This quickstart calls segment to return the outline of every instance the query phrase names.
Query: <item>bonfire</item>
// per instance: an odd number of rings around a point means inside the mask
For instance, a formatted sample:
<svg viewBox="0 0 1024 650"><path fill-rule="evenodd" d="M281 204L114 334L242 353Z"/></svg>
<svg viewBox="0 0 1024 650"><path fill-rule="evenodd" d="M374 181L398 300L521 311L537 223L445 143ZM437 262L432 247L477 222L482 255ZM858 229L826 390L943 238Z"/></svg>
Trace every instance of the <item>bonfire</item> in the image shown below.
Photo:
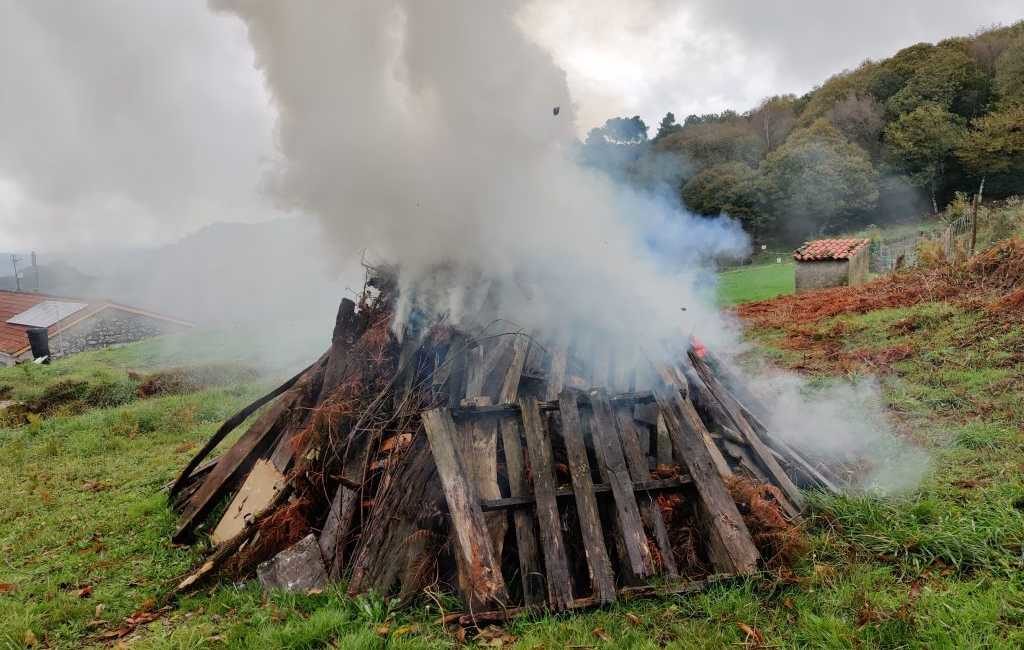
<svg viewBox="0 0 1024 650"><path fill-rule="evenodd" d="M823 464L801 456L764 427L767 410L711 352L695 342L679 349L638 340L636 355L616 358L594 346L550 341L537 332L462 329L412 318L397 334L393 319L398 290L383 274L368 284L358 303L342 300L329 348L317 361L225 422L169 489L180 518L173 539L181 544L209 534L214 550L177 588L182 591L218 577L242 578L255 573L267 585L308 591L344 579L350 593L396 594L406 602L429 590L458 592L471 622L501 619L530 607L558 611L611 603L622 598L694 590L721 576L745 575L787 560L795 543L803 500L800 488L836 490L836 479ZM223 438L266 405L240 437L218 459L206 460Z"/></svg>

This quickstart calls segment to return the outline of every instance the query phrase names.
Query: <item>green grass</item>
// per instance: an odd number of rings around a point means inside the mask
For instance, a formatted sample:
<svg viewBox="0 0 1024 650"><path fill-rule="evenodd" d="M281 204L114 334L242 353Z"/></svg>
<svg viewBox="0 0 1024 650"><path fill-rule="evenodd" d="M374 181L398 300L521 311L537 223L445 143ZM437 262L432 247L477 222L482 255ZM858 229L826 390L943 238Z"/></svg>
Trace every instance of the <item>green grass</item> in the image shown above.
<svg viewBox="0 0 1024 650"><path fill-rule="evenodd" d="M780 264L775 263L756 266L744 267L723 272L718 275L718 303L724 306L765 299L784 294L789 294L795 292L795 265L790 260Z"/></svg>
<svg viewBox="0 0 1024 650"><path fill-rule="evenodd" d="M578 615L514 620L505 627L521 648L717 648L743 645L753 627L770 647L1017 648L1024 644L1024 412L1018 404L1024 372L1014 353L1024 340L1020 327L989 337L975 337L978 314L940 303L834 319L819 326L821 333L841 331L846 350L908 345L918 352L880 377L884 397L908 434L930 449L932 470L914 491L894 498L855 494L831 498L815 496L809 524L810 549L787 580L764 576L718 585L688 596L634 602ZM106 406L89 403L0 430L0 583L15 584L14 592L0 594L0 648L21 648L28 630L46 647L73 648L99 645L96 633L113 629L148 599L157 598L202 555L203 548L178 548L168 542L174 521L161 489L223 418L265 388L270 379L140 400L132 393ZM251 582L240 585L223 584L181 599L163 617L136 630L131 645L141 648L265 647L270 648L457 648L458 641L434 622L439 611L428 603L398 613L380 598L347 599L341 586L313 596L263 593ZM0 380L17 397L31 400L69 377L91 386L134 387L126 371L209 361L218 345L205 350L185 344L192 357L185 361L156 341L78 356L44 367L1 369ZM759 332L758 341L783 364L789 353L774 353L778 332ZM86 584L94 589L87 599L75 593Z"/></svg>

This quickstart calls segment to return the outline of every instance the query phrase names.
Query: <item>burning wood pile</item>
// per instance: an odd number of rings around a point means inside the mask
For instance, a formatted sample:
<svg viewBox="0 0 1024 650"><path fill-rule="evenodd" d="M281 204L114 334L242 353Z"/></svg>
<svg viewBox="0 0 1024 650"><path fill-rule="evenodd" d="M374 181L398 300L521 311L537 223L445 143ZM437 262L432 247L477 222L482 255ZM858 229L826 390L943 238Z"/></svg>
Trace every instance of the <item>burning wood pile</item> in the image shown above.
<svg viewBox="0 0 1024 650"><path fill-rule="evenodd" d="M800 488L835 489L836 480L824 466L807 461L764 428L762 406L697 343L679 352L638 350L635 360L613 358L599 347L545 341L523 332L466 332L443 324L405 329L400 341L391 331L394 285L379 281L356 303L342 300L329 350L305 370L228 420L182 472L169 491L180 517L173 541L186 542L208 532L215 550L178 588L183 591L215 576L243 577L256 571L265 584L305 590L345 578L351 595L372 591L411 599L428 588L458 590L473 621L503 618L524 608L545 607L557 611L608 603L623 597L698 589L710 576L747 574L776 559L782 537L793 532L803 501ZM229 433L265 405L269 405L218 459L203 462Z"/></svg>

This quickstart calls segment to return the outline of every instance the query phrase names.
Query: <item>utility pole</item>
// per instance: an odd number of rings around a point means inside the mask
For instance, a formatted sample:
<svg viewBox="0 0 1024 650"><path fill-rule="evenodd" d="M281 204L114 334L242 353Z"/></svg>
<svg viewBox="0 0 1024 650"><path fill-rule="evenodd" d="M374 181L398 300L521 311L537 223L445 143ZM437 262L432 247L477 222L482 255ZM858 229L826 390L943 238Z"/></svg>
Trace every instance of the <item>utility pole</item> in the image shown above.
<svg viewBox="0 0 1024 650"><path fill-rule="evenodd" d="M35 292L39 292L40 288L39 275L39 271L37 261L37 257L35 251L31 251L31 263L33 268L35 281Z"/></svg>
<svg viewBox="0 0 1024 650"><path fill-rule="evenodd" d="M15 254L11 254L11 260L13 269L14 277L16 284L16 289L19 293L21 291L19 274L18 276L17 264L21 259Z"/></svg>

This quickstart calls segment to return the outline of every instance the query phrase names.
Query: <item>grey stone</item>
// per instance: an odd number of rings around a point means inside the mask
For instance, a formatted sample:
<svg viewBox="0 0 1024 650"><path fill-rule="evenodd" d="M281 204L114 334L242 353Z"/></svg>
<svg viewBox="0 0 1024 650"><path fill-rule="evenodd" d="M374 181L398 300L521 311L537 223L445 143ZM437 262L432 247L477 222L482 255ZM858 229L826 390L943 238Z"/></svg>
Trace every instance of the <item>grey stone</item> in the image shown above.
<svg viewBox="0 0 1024 650"><path fill-rule="evenodd" d="M316 535L310 534L289 548L279 553L273 558L257 566L257 576L264 589L280 589L291 592L306 593L312 590L321 589L327 584L328 578Z"/></svg>

